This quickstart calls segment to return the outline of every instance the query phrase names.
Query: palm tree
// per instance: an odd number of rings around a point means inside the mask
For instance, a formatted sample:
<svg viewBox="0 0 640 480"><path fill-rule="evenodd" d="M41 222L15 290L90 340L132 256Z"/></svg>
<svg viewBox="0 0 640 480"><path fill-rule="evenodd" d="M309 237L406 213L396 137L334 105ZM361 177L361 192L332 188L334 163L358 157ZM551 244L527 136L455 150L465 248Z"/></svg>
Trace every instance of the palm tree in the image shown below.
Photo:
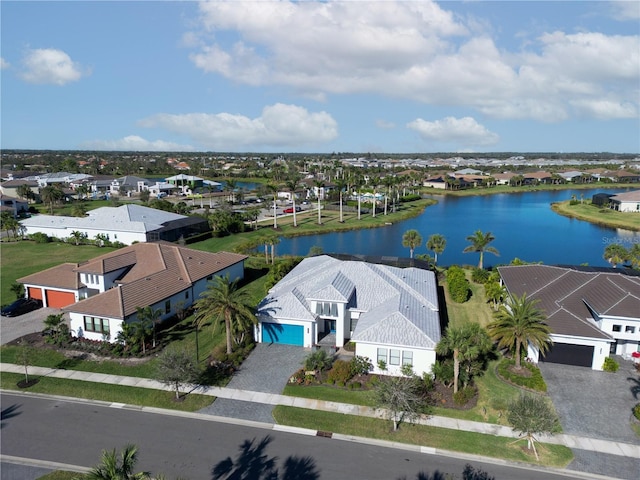
<svg viewBox="0 0 640 480"><path fill-rule="evenodd" d="M50 212L53 216L53 206L64 198L64 194L62 190L58 187L53 185L49 185L42 188L40 192L43 202L49 204Z"/></svg>
<svg viewBox="0 0 640 480"><path fill-rule="evenodd" d="M496 319L487 326L488 331L500 347L515 348L515 368L521 368L521 346L530 343L542 353L547 351L551 343L549 326L545 323L546 315L536 307L538 300L531 300L525 293L521 296L513 295L507 300L507 304L502 306L496 315Z"/></svg>
<svg viewBox="0 0 640 480"><path fill-rule="evenodd" d="M291 194L291 196L293 203L293 219L294 227L297 227L296 209L295 196L295 192L299 185L299 179L297 176L293 176L285 182L285 185Z"/></svg>
<svg viewBox="0 0 640 480"><path fill-rule="evenodd" d="M613 266L614 269L617 265L625 263L630 257L629 251L622 245L618 243L612 243L606 247L604 251L603 258Z"/></svg>
<svg viewBox="0 0 640 480"><path fill-rule="evenodd" d="M197 310L195 321L201 327L211 319L213 320L214 333L223 324L226 332L226 340L227 354L231 354L233 350L232 337L234 332L243 332L258 322L249 304L248 294L246 290L238 290L237 281L230 281L228 275L223 277L217 276L208 284L207 288L201 295L195 306Z"/></svg>
<svg viewBox="0 0 640 480"><path fill-rule="evenodd" d="M405 232L402 239L402 245L410 249L410 258L413 258L415 248L422 244L423 239L417 230L412 229Z"/></svg>
<svg viewBox="0 0 640 480"><path fill-rule="evenodd" d="M483 256L484 252L492 253L499 257L498 250L488 245L496 238L490 232L484 233L480 230L476 230L473 235L466 237L466 240L472 243L463 250L463 253L476 252L480 253L478 268L483 269Z"/></svg>
<svg viewBox="0 0 640 480"><path fill-rule="evenodd" d="M108 451L106 450L102 452L101 464L94 467L83 477L89 480L142 480L151 478L150 472L145 472L133 473L134 468L138 458L138 449L136 445L129 444L124 447L119 458L115 449Z"/></svg>
<svg viewBox="0 0 640 480"><path fill-rule="evenodd" d="M274 224L272 228L277 229L277 204L276 206L278 188L276 184L271 183L266 184L266 190L273 194L273 206L272 204L274 219Z"/></svg>
<svg viewBox="0 0 640 480"><path fill-rule="evenodd" d="M335 182L336 188L338 189L339 193L339 221L340 223L344 223L343 212L343 189L345 188L346 182L342 179L337 179Z"/></svg>
<svg viewBox="0 0 640 480"><path fill-rule="evenodd" d="M151 306L147 306L143 308L141 307L136 307L138 320L145 325L148 326L150 325L152 330L152 347L155 348L156 346L156 327L162 315L162 313L160 309L153 310Z"/></svg>
<svg viewBox="0 0 640 480"><path fill-rule="evenodd" d="M70 238L74 239L75 244L77 247L80 243L80 242L87 239L87 234L84 234L86 233L75 230L70 233Z"/></svg>
<svg viewBox="0 0 640 480"><path fill-rule="evenodd" d="M322 188L324 188L324 182L321 180L314 180L314 185L316 188L317 203L318 203L317 207L318 211L318 225L322 225L321 208L321 197L320 193Z"/></svg>
<svg viewBox="0 0 640 480"><path fill-rule="evenodd" d="M26 184L20 184L16 189L16 193L20 198L25 199L29 203L30 200L34 198L34 194L30 187Z"/></svg>
<svg viewBox="0 0 640 480"><path fill-rule="evenodd" d="M443 235L439 234L434 234L429 237L425 248L434 252L435 258L434 264L438 265L437 264L438 259L438 255L443 253L443 252L446 247L446 239Z"/></svg>

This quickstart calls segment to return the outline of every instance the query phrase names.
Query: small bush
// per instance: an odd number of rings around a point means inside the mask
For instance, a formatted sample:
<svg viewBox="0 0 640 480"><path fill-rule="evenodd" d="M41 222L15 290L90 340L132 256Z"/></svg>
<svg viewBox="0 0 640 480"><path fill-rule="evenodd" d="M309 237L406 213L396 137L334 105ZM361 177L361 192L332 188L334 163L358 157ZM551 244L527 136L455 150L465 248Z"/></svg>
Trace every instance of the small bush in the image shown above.
<svg viewBox="0 0 640 480"><path fill-rule="evenodd" d="M32 234L31 235L30 233L29 238L40 244L47 243L49 243L53 240L49 236L41 232L37 232Z"/></svg>
<svg viewBox="0 0 640 480"><path fill-rule="evenodd" d="M472 272L472 277L471 277L473 282L479 284L486 284L488 281L490 277L490 273L488 270L482 269L475 267Z"/></svg>
<svg viewBox="0 0 640 480"><path fill-rule="evenodd" d="M476 392L473 387L468 386L461 389L453 395L454 402L460 406L464 405L470 401L474 396Z"/></svg>
<svg viewBox="0 0 640 480"><path fill-rule="evenodd" d="M373 365L369 358L360 356L354 356L350 362L350 368L351 376L364 375L368 374L373 369Z"/></svg>
<svg viewBox="0 0 640 480"><path fill-rule="evenodd" d="M350 341L346 343L343 348L347 351L350 352L355 352L356 346L357 345L353 342Z"/></svg>
<svg viewBox="0 0 640 480"><path fill-rule="evenodd" d="M469 299L470 293L469 281L466 278L464 271L458 266L452 266L447 270L446 277L448 290L453 300L458 303L464 303Z"/></svg>
<svg viewBox="0 0 640 480"><path fill-rule="evenodd" d="M636 419L640 420L640 403L639 403L637 404L636 404L633 410L633 414Z"/></svg>
<svg viewBox="0 0 640 480"><path fill-rule="evenodd" d="M421 196L417 194L410 194L408 195L407 195L400 197L399 201L402 203L416 201L421 199Z"/></svg>
<svg viewBox="0 0 640 480"><path fill-rule="evenodd" d="M609 357L606 357L604 361L602 369L607 372L616 372L619 368L619 364L613 359Z"/></svg>
<svg viewBox="0 0 640 480"><path fill-rule="evenodd" d="M350 362L347 362L342 360L338 360L334 362L332 369L328 372L328 382L340 385L344 385L352 378Z"/></svg>
<svg viewBox="0 0 640 480"><path fill-rule="evenodd" d="M546 384L539 369L534 365L526 362L522 364L522 367L527 369L531 372L531 376L525 377L512 372L510 368L515 365L515 361L510 359L503 359L498 366L498 372L501 377L514 384L536 391L546 392L547 388Z"/></svg>
<svg viewBox="0 0 640 480"><path fill-rule="evenodd" d="M360 389L362 388L362 384L359 382L356 381L349 384L349 387L351 390Z"/></svg>

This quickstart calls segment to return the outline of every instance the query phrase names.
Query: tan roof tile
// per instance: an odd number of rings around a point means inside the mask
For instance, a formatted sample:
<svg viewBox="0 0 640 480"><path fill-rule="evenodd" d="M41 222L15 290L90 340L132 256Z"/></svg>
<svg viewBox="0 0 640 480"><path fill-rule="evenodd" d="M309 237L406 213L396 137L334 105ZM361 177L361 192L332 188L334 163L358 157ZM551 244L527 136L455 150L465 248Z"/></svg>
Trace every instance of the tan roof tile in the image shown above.
<svg viewBox="0 0 640 480"><path fill-rule="evenodd" d="M76 290L84 286L80 281L78 276L75 270L78 264L74 263L65 263L15 280L20 283L51 287L55 288L72 289Z"/></svg>

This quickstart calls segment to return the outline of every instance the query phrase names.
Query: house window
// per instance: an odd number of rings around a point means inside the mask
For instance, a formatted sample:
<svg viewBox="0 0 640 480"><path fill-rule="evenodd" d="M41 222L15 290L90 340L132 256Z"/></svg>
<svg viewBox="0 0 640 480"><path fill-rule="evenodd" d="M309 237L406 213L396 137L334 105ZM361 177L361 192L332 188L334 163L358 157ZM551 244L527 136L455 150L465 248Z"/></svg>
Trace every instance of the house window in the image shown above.
<svg viewBox="0 0 640 480"><path fill-rule="evenodd" d="M625 333L635 333L635 327L633 326L626 326L625 329Z"/></svg>
<svg viewBox="0 0 640 480"><path fill-rule="evenodd" d="M400 350L394 349L390 349L389 362L390 365L400 365Z"/></svg>
<svg viewBox="0 0 640 480"><path fill-rule="evenodd" d="M615 325L614 323L612 331L615 332L621 332L621 325Z"/></svg>
<svg viewBox="0 0 640 480"><path fill-rule="evenodd" d="M331 311L330 315L334 317L338 317L337 304L338 303L332 303L331 306Z"/></svg>
<svg viewBox="0 0 640 480"><path fill-rule="evenodd" d="M402 354L402 364L405 365L413 366L413 352L411 351L403 351Z"/></svg>
<svg viewBox="0 0 640 480"><path fill-rule="evenodd" d="M321 315L322 315L322 302L317 302L316 305L316 314Z"/></svg>
<svg viewBox="0 0 640 480"><path fill-rule="evenodd" d="M214 278L212 277L214 276L210 275L206 277L206 281L210 281Z"/></svg>
<svg viewBox="0 0 640 480"><path fill-rule="evenodd" d="M185 291L185 299L188 299L189 297L189 291L187 291L189 290Z"/></svg>
<svg viewBox="0 0 640 480"><path fill-rule="evenodd" d="M351 332L355 331L358 321L358 319L352 318L350 320L350 330Z"/></svg>
<svg viewBox="0 0 640 480"><path fill-rule="evenodd" d="M325 302L323 308L323 315L330 316L331 305L329 302Z"/></svg>
<svg viewBox="0 0 640 480"><path fill-rule="evenodd" d="M386 363L387 361L387 349L385 348L377 348L377 363L384 362Z"/></svg>
<svg viewBox="0 0 640 480"><path fill-rule="evenodd" d="M170 300L167 300L165 303L165 313L168 314L171 312L171 304Z"/></svg>
<svg viewBox="0 0 640 480"><path fill-rule="evenodd" d="M95 332L105 334L109 334L110 331L109 326L109 320L107 319L92 317L84 316L84 327L85 331L91 332Z"/></svg>

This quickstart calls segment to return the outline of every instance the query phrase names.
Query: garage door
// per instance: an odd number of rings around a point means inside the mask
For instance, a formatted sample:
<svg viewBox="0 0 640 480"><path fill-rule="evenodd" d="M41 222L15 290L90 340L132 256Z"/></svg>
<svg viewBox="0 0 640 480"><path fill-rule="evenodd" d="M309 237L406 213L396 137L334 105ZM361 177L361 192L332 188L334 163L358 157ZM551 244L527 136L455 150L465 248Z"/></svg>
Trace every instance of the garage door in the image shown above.
<svg viewBox="0 0 640 480"><path fill-rule="evenodd" d="M41 300L43 299L42 294L42 289L37 287L28 287L28 294L29 298L32 298Z"/></svg>
<svg viewBox="0 0 640 480"><path fill-rule="evenodd" d="M52 290L46 290L47 306L53 308L61 308L75 303L75 296L73 292L64 292Z"/></svg>
<svg viewBox="0 0 640 480"><path fill-rule="evenodd" d="M275 343L302 346L304 345L304 327L299 325L291 325L272 323L263 322L262 327L263 333L262 337L263 343Z"/></svg>
<svg viewBox="0 0 640 480"><path fill-rule="evenodd" d="M553 363L557 363L569 365L592 367L594 347L590 346L567 344L561 344L555 343L541 360L543 361Z"/></svg>

